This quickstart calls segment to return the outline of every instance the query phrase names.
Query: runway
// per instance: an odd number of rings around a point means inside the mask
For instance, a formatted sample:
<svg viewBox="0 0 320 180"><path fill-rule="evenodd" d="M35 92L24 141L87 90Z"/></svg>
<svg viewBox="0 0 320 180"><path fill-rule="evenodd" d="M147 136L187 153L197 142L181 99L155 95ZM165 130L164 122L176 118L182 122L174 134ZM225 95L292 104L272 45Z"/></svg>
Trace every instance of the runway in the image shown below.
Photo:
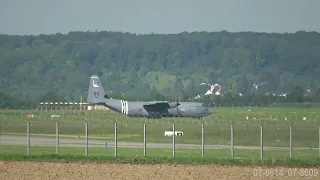
<svg viewBox="0 0 320 180"><path fill-rule="evenodd" d="M1 135L0 140L0 145L27 145L27 136L15 135ZM34 136L30 136L30 145L45 146L56 146L56 137ZM59 146L64 147L85 147L85 139L67 138L63 138L59 137ZM88 139L88 147L105 147L107 142L108 147L114 147L115 144L113 140L104 141L106 140ZM131 142L117 141L117 147L130 148L143 148L143 143L135 142ZM147 143L147 148L172 148L173 144L171 143ZM202 148L201 144L175 144L175 148L194 149L200 149ZM231 149L231 145L204 145L204 149ZM260 150L260 146L234 146L234 149L245 150ZM289 147L268 147L264 146L263 149L266 150L288 150L289 152ZM310 150L306 147L293 147L293 150ZM319 148L313 148L315 150Z"/></svg>

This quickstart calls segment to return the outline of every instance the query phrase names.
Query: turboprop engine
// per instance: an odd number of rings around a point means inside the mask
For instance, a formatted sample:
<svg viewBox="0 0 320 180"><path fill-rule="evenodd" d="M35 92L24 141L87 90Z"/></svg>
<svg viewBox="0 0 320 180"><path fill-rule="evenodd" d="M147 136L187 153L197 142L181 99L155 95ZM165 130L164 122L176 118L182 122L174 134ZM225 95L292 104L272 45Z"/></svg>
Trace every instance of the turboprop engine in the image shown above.
<svg viewBox="0 0 320 180"><path fill-rule="evenodd" d="M176 101L168 103L170 108L174 108L180 105L180 104L177 99Z"/></svg>

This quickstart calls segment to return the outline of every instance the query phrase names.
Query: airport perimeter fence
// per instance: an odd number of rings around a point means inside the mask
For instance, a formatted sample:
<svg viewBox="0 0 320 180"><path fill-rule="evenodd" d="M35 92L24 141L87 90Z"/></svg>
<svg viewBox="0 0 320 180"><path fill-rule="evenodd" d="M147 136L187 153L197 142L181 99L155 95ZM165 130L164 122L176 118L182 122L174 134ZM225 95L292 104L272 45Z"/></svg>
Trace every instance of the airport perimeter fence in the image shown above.
<svg viewBox="0 0 320 180"><path fill-rule="evenodd" d="M113 113L99 112L72 112L64 111L24 112L16 112L11 115L0 113L0 146L1 152L8 153L39 154L50 154L54 153L65 154L121 156L153 156L190 157L249 158L318 158L320 154L320 112L270 112L266 113L238 112L221 112L201 119L181 117L152 119L126 116Z"/></svg>

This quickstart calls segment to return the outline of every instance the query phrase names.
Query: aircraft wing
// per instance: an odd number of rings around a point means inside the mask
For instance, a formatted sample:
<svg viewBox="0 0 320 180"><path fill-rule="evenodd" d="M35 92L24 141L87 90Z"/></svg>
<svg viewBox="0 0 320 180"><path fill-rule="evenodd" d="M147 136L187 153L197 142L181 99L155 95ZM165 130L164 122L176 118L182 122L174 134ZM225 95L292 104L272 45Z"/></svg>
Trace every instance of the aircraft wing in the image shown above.
<svg viewBox="0 0 320 180"><path fill-rule="evenodd" d="M145 103L144 102L143 107L148 108L173 108L177 106L178 105L180 104L177 102L161 101L153 101L155 102L151 102Z"/></svg>

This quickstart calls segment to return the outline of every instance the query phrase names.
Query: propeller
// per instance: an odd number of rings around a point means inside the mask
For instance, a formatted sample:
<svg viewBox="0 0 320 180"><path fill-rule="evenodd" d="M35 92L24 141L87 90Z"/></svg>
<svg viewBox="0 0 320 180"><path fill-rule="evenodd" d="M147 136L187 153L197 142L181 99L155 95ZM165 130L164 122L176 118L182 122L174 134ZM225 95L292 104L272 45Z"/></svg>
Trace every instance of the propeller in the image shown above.
<svg viewBox="0 0 320 180"><path fill-rule="evenodd" d="M178 99L176 99L176 103L178 107L180 104Z"/></svg>
<svg viewBox="0 0 320 180"><path fill-rule="evenodd" d="M176 100L169 102L168 103L170 107L170 108L174 108L180 105L178 98L177 100Z"/></svg>

